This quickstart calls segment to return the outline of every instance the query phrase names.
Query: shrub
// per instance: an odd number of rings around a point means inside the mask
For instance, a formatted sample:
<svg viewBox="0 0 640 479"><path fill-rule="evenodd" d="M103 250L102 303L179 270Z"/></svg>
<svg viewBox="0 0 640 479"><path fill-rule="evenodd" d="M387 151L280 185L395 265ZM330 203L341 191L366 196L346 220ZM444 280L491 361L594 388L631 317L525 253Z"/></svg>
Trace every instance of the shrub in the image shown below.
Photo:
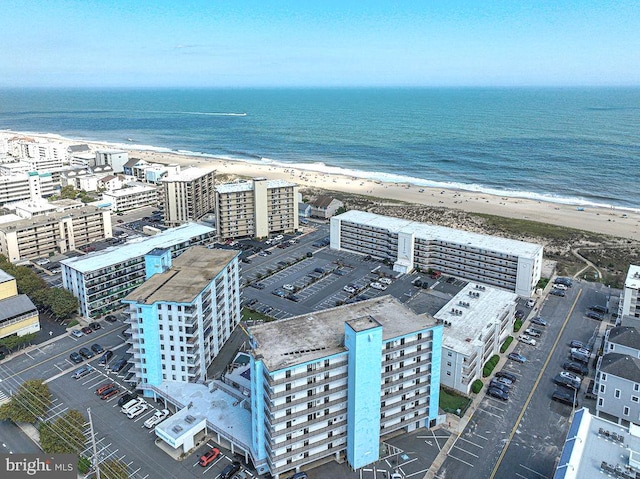
<svg viewBox="0 0 640 479"><path fill-rule="evenodd" d="M483 386L483 383L479 378L472 383L472 387L471 388L472 392L476 394L480 392L481 391Z"/></svg>
<svg viewBox="0 0 640 479"><path fill-rule="evenodd" d="M500 352L503 353L505 352L513 341L515 339L511 336L508 336L503 343L500 349Z"/></svg>
<svg viewBox="0 0 640 479"><path fill-rule="evenodd" d="M518 332L521 328L523 324L523 322L521 319L517 319L514 323L514 327L513 328L514 332Z"/></svg>
<svg viewBox="0 0 640 479"><path fill-rule="evenodd" d="M483 377L488 377L492 372L495 367L499 361L500 357L498 355L494 355L486 362L483 368Z"/></svg>
<svg viewBox="0 0 640 479"><path fill-rule="evenodd" d="M68 327L72 327L78 325L79 323L79 321L74 319L75 320L70 321L68 325Z"/></svg>

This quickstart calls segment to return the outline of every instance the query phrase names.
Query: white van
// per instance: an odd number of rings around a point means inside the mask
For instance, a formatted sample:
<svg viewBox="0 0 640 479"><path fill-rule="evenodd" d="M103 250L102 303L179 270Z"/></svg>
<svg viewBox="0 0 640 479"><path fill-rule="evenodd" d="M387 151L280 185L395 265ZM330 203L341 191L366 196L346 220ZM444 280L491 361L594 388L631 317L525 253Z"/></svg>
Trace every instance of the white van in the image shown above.
<svg viewBox="0 0 640 479"><path fill-rule="evenodd" d="M133 408L139 404L143 403L145 399L141 398L136 398L131 400L122 406L121 411L121 412L126 414Z"/></svg>

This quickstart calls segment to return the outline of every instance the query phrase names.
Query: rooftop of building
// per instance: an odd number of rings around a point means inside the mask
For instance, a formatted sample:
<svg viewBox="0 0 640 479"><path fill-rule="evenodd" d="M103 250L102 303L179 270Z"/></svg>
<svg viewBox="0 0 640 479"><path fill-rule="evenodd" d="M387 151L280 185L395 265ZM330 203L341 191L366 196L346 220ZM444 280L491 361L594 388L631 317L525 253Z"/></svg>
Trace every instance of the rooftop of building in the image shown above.
<svg viewBox="0 0 640 479"><path fill-rule="evenodd" d="M625 288L640 290L640 265L630 265L627 276L625 282Z"/></svg>
<svg viewBox="0 0 640 479"><path fill-rule="evenodd" d="M640 350L640 332L636 327L630 326L620 326L610 329L608 335L608 340L611 342L635 349Z"/></svg>
<svg viewBox="0 0 640 479"><path fill-rule="evenodd" d="M640 383L640 359L629 355L616 353L608 353L603 356L600 363L600 371L618 377L637 383Z"/></svg>
<svg viewBox="0 0 640 479"><path fill-rule="evenodd" d="M83 207L67 211L60 211L52 212L47 215L41 215L26 219L22 219L15 221L6 222L0 224L0 230L6 232L27 229L40 225L56 223L64 218L82 217L98 213L102 214L103 211L93 206L83 206Z"/></svg>
<svg viewBox="0 0 640 479"><path fill-rule="evenodd" d="M107 154L128 154L128 152L124 150L116 149L100 149L96 151L96 153Z"/></svg>
<svg viewBox="0 0 640 479"><path fill-rule="evenodd" d="M218 185L215 188L217 192L223 194L237 192L250 191L254 189L254 181L259 180L265 180L262 178L255 178L251 180L240 181ZM267 189L281 188L286 187L294 187L298 185L283 179L266 180L266 185Z"/></svg>
<svg viewBox="0 0 640 479"><path fill-rule="evenodd" d="M19 295L0 300L0 323L9 319L28 313L38 314L37 308L26 294L19 294Z"/></svg>
<svg viewBox="0 0 640 479"><path fill-rule="evenodd" d="M476 283L469 283L433 316L446 324L443 333L443 346L459 353L466 354L471 354L475 347L485 344L485 340L481 338L484 331L492 324L498 323L505 309L514 304L518 298L518 294Z"/></svg>
<svg viewBox="0 0 640 479"><path fill-rule="evenodd" d="M0 270L0 283L2 283L16 279L13 276L1 269Z"/></svg>
<svg viewBox="0 0 640 479"><path fill-rule="evenodd" d="M113 246L101 251L91 253L84 256L62 260L62 264L82 273L95 271L143 256L155 248L167 248L179 243L187 241L191 238L201 235L215 233L215 229L198 223L188 223L174 228L168 229L154 236L134 239L123 245Z"/></svg>
<svg viewBox="0 0 640 479"><path fill-rule="evenodd" d="M489 251L506 252L513 255L531 257L539 254L542 249L542 245L477 233L441 226L428 224L406 219L385 216L358 210L351 210L333 218L332 221L342 220L384 229L394 233L413 233L416 237L426 239L434 239L461 245L467 244L473 247Z"/></svg>
<svg viewBox="0 0 640 479"><path fill-rule="evenodd" d="M127 301L133 301L143 304L151 304L159 302L191 303L232 260L239 255L241 251L210 249L200 246L195 246L188 249L178 257L174 259L171 268L164 272L154 275L123 299Z"/></svg>
<svg viewBox="0 0 640 479"><path fill-rule="evenodd" d="M87 144L79 144L77 145L71 145L66 149L71 153L73 153L86 152L91 150Z"/></svg>
<svg viewBox="0 0 640 479"><path fill-rule="evenodd" d="M624 427L591 414L586 407L575 412L567 436L553 479L600 479L604 477L626 477L615 475L615 469L631 473L630 477L635 477L635 472L640 471L638 462L640 450L640 428L632 423L629 427ZM606 464L609 470L602 468Z"/></svg>
<svg viewBox="0 0 640 479"><path fill-rule="evenodd" d="M393 297L387 295L381 297L289 318L250 327L249 332L256 344L254 355L262 360L271 372L297 364L315 360L346 351L344 344L345 322L364 318L366 323L371 319L378 322L383 327L383 340L387 340L436 326L436 320L428 315L417 315Z"/></svg>
<svg viewBox="0 0 640 479"><path fill-rule="evenodd" d="M320 195L313 200L308 202L310 205L315 208L326 208L336 199L332 197L327 195Z"/></svg>
<svg viewBox="0 0 640 479"><path fill-rule="evenodd" d="M171 182L188 181L192 181L211 173L215 174L216 170L212 167L207 169L199 167L190 167L176 174L171 174L162 179L163 182Z"/></svg>
<svg viewBox="0 0 640 479"><path fill-rule="evenodd" d="M123 188L106 192L103 193L103 196L119 197L123 197L136 194L155 191L158 189L153 186L140 185L136 185L125 188Z"/></svg>

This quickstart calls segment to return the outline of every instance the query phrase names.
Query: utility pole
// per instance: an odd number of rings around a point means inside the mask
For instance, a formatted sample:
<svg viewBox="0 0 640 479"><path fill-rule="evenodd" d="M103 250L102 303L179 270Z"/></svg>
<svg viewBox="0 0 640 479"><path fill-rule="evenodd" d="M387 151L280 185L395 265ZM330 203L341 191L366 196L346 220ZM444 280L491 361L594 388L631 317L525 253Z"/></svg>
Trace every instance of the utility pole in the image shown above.
<svg viewBox="0 0 640 479"><path fill-rule="evenodd" d="M96 445L90 408L87 408L88 415L89 421L91 438L93 453L93 461L92 461L95 471L96 475L96 479L100 479L100 474L99 463L97 453L97 447Z"/></svg>

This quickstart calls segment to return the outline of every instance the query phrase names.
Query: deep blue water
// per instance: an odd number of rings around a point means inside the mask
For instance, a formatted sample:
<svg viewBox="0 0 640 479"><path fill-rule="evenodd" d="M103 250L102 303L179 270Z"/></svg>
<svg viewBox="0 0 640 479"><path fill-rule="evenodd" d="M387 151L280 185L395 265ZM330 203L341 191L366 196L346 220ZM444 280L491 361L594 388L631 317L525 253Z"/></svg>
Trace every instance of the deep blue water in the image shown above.
<svg viewBox="0 0 640 479"><path fill-rule="evenodd" d="M346 170L347 174L427 185L438 185L581 204L598 204L640 208L640 88L544 89L387 89L155 90L0 90L0 129L58 134L66 137L193 152L247 161L269 161L326 171L336 167Z"/></svg>

